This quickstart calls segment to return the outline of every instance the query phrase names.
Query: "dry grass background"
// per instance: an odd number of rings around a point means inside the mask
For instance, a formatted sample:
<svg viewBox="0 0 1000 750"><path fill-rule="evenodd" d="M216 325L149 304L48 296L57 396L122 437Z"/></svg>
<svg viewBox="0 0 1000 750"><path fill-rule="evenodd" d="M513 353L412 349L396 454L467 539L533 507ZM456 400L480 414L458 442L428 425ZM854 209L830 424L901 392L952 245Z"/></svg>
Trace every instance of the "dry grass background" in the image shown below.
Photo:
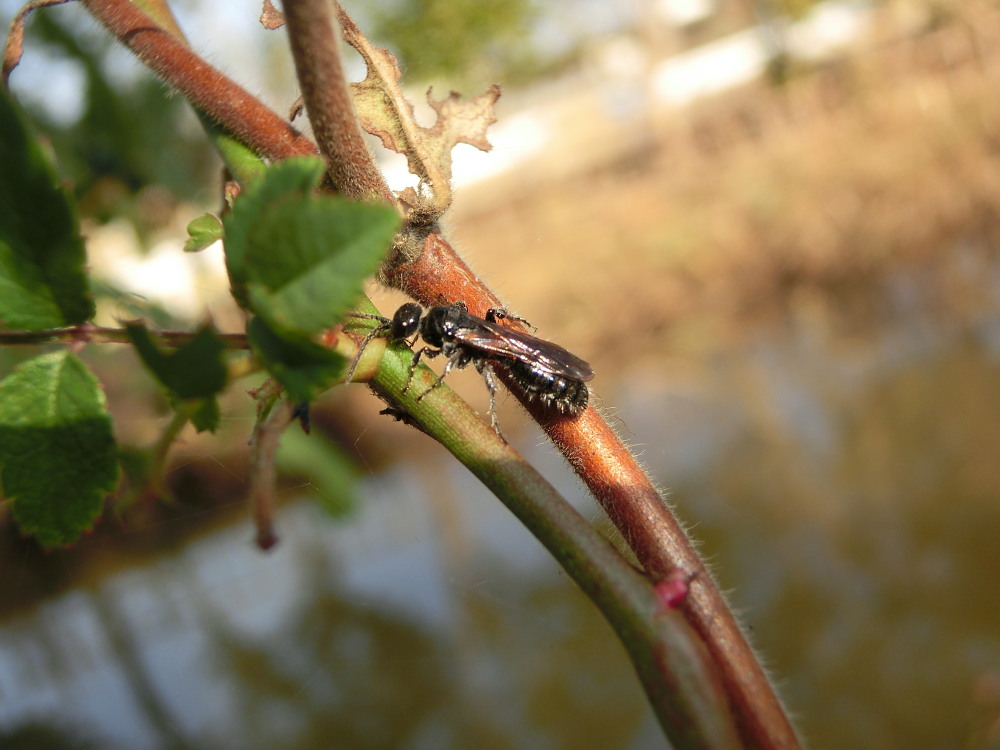
<svg viewBox="0 0 1000 750"><path fill-rule="evenodd" d="M1000 737L1000 701L994 655L997 610L986 594L996 576L996 359L981 333L998 319L1000 225L1000 14L983 4L965 18L915 37L890 39L823 68L800 72L782 89L753 86L656 122L644 147L629 158L560 180L537 181L488 209L457 215L455 232L475 267L531 320L595 364L597 390L627 396L635 372L646 374L626 421L651 442L644 458L660 471L685 519L697 519L696 533L745 612L809 738L829 747L993 747ZM713 463L687 483L678 457L700 438L716 440ZM730 445L709 430L713 409L694 409L700 398L733 416L742 430ZM905 330L912 355L925 324L929 345L921 356L900 356L891 336ZM771 328L789 345L762 356L752 344ZM986 645L975 659L962 650L971 642ZM815 420L805 419L788 404L808 405ZM868 373L850 385L852 366ZM684 408L693 408L698 420L683 422Z"/></svg>
<svg viewBox="0 0 1000 750"><path fill-rule="evenodd" d="M488 209L456 215L453 231L474 266L545 330L558 331L562 343L599 361L725 344L749 325L802 306L836 320L833 326L860 327L877 309L886 276L899 267L924 268L936 281L943 301L956 314L982 312L982 279L969 271L959 248L993 256L1000 227L1000 14L983 11L972 19L913 38L887 41L835 64L800 74L779 91L759 85L659 121L642 151L625 160L559 181L534 181Z"/></svg>

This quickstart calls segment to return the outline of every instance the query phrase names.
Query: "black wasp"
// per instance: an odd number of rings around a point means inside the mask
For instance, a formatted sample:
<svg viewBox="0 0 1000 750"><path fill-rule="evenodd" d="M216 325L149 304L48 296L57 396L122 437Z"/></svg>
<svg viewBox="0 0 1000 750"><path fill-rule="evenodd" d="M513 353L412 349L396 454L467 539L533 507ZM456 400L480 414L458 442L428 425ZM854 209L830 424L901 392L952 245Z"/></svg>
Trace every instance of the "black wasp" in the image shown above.
<svg viewBox="0 0 1000 750"><path fill-rule="evenodd" d="M491 308L483 319L470 313L463 301L448 305L431 307L425 312L419 304L411 303L402 304L392 318L356 313L352 316L378 320L379 324L361 342L358 354L346 378L349 382L363 350L373 338L387 333L391 341L401 341L417 334L427 345L414 351L410 369L410 377L423 355L432 358L443 354L448 360L443 372L420 398L438 386L452 369L462 369L471 363L482 374L490 393L490 417L493 428L500 434L495 411L496 379L493 366L496 362L506 366L517 386L530 399L537 398L547 407L572 415L582 412L587 406L589 394L585 383L595 376L589 364L558 345L498 323L501 319L509 317L503 309Z"/></svg>

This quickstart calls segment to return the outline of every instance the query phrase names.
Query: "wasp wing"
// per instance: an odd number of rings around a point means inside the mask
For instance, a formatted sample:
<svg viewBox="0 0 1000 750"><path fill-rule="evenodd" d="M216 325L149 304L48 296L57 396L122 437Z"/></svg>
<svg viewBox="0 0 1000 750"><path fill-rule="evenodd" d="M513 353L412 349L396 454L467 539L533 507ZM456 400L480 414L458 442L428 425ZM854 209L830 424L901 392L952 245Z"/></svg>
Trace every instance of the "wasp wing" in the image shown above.
<svg viewBox="0 0 1000 750"><path fill-rule="evenodd" d="M518 360L536 367L540 367L554 374L585 382L593 378L594 374L589 364L580 358L558 345L521 331L494 323L468 313L468 319L476 324L462 327L454 332L454 340L484 352L495 358L505 358Z"/></svg>

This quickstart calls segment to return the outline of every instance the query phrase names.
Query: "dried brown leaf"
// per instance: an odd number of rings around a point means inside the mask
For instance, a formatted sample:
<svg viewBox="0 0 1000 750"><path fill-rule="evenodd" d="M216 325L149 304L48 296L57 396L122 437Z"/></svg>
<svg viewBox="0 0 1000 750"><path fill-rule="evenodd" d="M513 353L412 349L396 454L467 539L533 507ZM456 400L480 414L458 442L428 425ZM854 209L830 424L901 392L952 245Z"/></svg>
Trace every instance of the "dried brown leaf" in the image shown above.
<svg viewBox="0 0 1000 750"><path fill-rule="evenodd" d="M459 143L465 143L484 151L489 151L492 147L486 138L486 131L489 125L496 121L493 105L500 96L500 88L495 83L481 95L463 101L458 93L453 91L445 98L439 101L434 101L429 88L427 94L428 102L438 115L434 127L421 129L425 136L431 156L449 180L451 176L451 151Z"/></svg>
<svg viewBox="0 0 1000 750"><path fill-rule="evenodd" d="M259 20L263 27L269 30L274 30L283 26L285 22L283 14L272 4L271 0L263 0L262 11Z"/></svg>
<svg viewBox="0 0 1000 750"><path fill-rule="evenodd" d="M401 74L397 61L389 51L384 49L371 48L362 54L368 67L368 73L363 81L351 84L355 108L364 129L381 140L386 148L401 153L407 153L408 136L400 119L394 112L401 107L408 110L409 120L413 119L412 105L402 97L398 84ZM398 91L399 97L393 97Z"/></svg>
<svg viewBox="0 0 1000 750"><path fill-rule="evenodd" d="M36 0L25 5L12 21L8 33L3 52L2 73L4 86L8 84L10 74L20 61L23 51L24 26L28 16L32 11L41 8L59 5L70 1L68 0Z"/></svg>
<svg viewBox="0 0 1000 750"><path fill-rule="evenodd" d="M429 206L425 200L423 210L441 214L451 202L452 150L458 143L467 143L485 151L491 148L485 136L487 127L496 120L492 106L500 95L500 88L495 85L482 94L465 101L454 91L443 100L435 101L428 90L428 102L437 114L436 122L428 129L417 124L412 106L399 85L401 72L394 56L387 50L374 47L341 7L339 17L345 40L359 52L367 65L367 76L362 82L352 84L355 107L362 126L369 133L379 138L385 147L406 156L410 172L429 188L432 197Z"/></svg>

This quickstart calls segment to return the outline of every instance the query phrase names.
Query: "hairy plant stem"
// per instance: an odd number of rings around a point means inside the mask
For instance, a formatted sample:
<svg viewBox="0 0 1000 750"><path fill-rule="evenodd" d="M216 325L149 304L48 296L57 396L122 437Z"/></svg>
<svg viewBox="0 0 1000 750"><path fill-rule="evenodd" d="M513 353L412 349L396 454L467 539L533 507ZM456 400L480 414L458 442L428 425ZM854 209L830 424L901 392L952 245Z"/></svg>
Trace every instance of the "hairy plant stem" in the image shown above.
<svg viewBox="0 0 1000 750"><path fill-rule="evenodd" d="M132 343L125 329L95 326L89 323L84 323L76 326L38 331L0 331L0 344L15 345L35 345L60 342L79 343L120 343L127 344ZM151 331L150 335L162 345L173 347L181 346L193 340L197 334L188 332L172 331ZM241 333L214 333L226 349L245 350L249 349L246 334Z"/></svg>
<svg viewBox="0 0 1000 750"><path fill-rule="evenodd" d="M126 0L81 0L82 4L116 37L139 57L147 66L175 88L211 120L222 125L238 140L248 146L260 156L277 159L298 155L316 155L316 146L280 116L262 104L250 94L207 63L170 30L159 25L133 3Z"/></svg>
<svg viewBox="0 0 1000 750"><path fill-rule="evenodd" d="M318 145L328 162L328 175L335 189L359 200L380 199L395 204L395 199L367 148L354 111L352 98L339 53L339 29L330 0L285 0L284 11L289 39L304 102Z"/></svg>
<svg viewBox="0 0 1000 750"><path fill-rule="evenodd" d="M283 432L293 421L293 404L286 400L282 400L273 407L266 416L257 421L251 441L249 469L250 483L248 499L257 529L256 545L263 550L268 550L277 543L278 538L274 530L274 491L277 478L275 456L280 443L280 437Z"/></svg>
<svg viewBox="0 0 1000 750"><path fill-rule="evenodd" d="M702 639L696 636L678 610L670 608L657 596L650 581L633 568L532 466L495 434L482 418L445 385L426 392L437 376L422 366L410 378L411 351L403 346L388 349L373 377L372 386L473 472L508 508L533 533L605 615L623 641L667 736L676 748L712 748L739 747L723 688Z"/></svg>
<svg viewBox="0 0 1000 750"><path fill-rule="evenodd" d="M796 748L800 745L781 704L715 582L678 521L631 452L624 445L601 415L592 406L576 419L563 418L526 399L516 385L512 388L505 372L497 373L555 444L598 500L652 581L661 580L679 568L692 577L690 591L681 608L694 630L703 638L719 670L747 745L758 748ZM488 308L502 306L502 302L489 291L438 232L432 232L425 240L421 254L413 261L396 266L388 281L406 291L425 304L439 304L440 300L465 300L473 314L483 315Z"/></svg>
<svg viewBox="0 0 1000 750"><path fill-rule="evenodd" d="M723 680L745 744L756 748L796 748L799 742L766 677L735 620L680 527L637 462L593 408L575 420L559 419L531 404L525 405L598 499L653 581L680 568L696 575L681 609L696 632L704 639ZM315 146L274 113L197 56L187 46L162 29L126 0L81 0L94 16L166 81L186 95L195 106L262 157L277 159L315 152ZM385 276L388 281L427 305L463 299L475 315L500 302L466 265L439 232L432 229L420 242L412 244ZM372 166L368 151L349 148L344 150L344 159L360 161L351 168L339 167L348 173L367 174ZM354 183L349 179L343 183L371 193L367 178ZM343 72L314 74L314 81L331 81Z"/></svg>

